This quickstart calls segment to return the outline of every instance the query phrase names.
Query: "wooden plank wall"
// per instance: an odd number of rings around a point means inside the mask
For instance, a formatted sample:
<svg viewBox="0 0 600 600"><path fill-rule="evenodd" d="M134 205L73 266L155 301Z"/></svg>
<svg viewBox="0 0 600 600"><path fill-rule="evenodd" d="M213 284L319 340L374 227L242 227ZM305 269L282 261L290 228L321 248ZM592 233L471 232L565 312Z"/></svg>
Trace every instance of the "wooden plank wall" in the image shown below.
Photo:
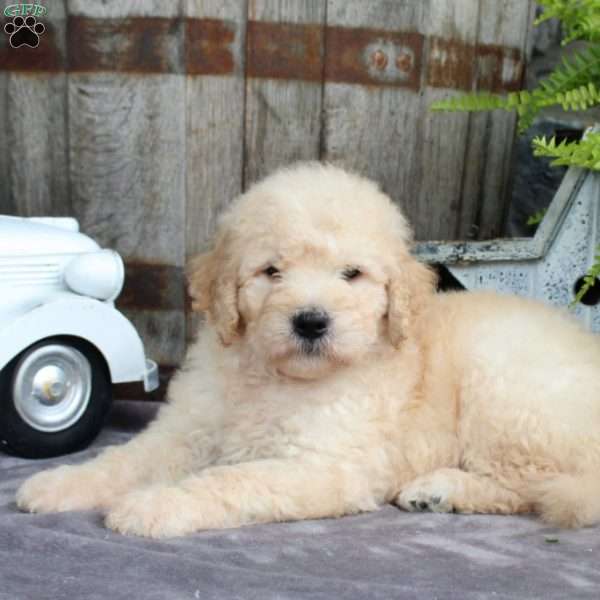
<svg viewBox="0 0 600 600"><path fill-rule="evenodd" d="M381 0L370 1L368 12L360 0L328 0L328 50L333 56L328 65L328 80L325 84L325 158L335 163L348 166L360 172L371 174L380 184L383 190L399 202L410 216L420 235L430 236L435 231L429 223L423 225L415 218L419 216L417 197L420 188L414 184L421 176L421 156L425 140L423 130L426 109L422 96L423 35L419 31L421 25L427 23L427 2L392 2ZM356 85L351 82L350 71L356 64L362 50L365 54L372 80L368 85ZM342 54L352 39L355 28L361 33L350 60L341 64L333 59ZM397 32L406 32L405 36L393 34Z"/></svg>
<svg viewBox="0 0 600 600"><path fill-rule="evenodd" d="M326 3L319 0L250 0L248 14L249 25L247 51L245 170L245 184L261 178L276 168L295 161L319 159L322 112L323 31Z"/></svg>
<svg viewBox="0 0 600 600"><path fill-rule="evenodd" d="M69 177L68 173L67 122L67 76L58 70L58 54L65 52L66 6L64 2L58 1L44 21L47 31L43 40L45 46L34 50L35 55L22 65L13 65L20 68L11 69L10 59L17 50L8 47L8 36L3 32L4 23L9 19L3 19L0 35L0 106L2 122L0 129L0 171L1 181L0 213L32 215L38 214L55 215L66 213L72 215L72 208L68 202ZM34 70L38 59L40 63L40 71ZM1 11L9 2L0 2Z"/></svg>
<svg viewBox="0 0 600 600"><path fill-rule="evenodd" d="M213 67L198 68L199 73L188 73L186 80L186 195L185 248L187 258L206 249L220 211L243 190L244 158L245 54L247 6L245 0L186 0L184 7L188 30L187 39L202 39L201 30L208 31L214 47L223 54ZM196 314L187 312L186 342L193 338L198 328L199 320ZM192 58L198 48L189 43L187 52ZM220 72L218 66L226 66Z"/></svg>
<svg viewBox="0 0 600 600"><path fill-rule="evenodd" d="M431 114L429 104L458 90L487 89L498 91L518 88L522 79L534 4L531 0L257 0L106 0L98 3L87 0L40 0L49 10L40 20L47 26L38 48L11 48L3 32L0 41L0 213L26 215L74 215L84 230L104 245L116 248L126 260L127 284L118 304L136 324L152 356L165 366L176 367L197 324L187 310L183 273L186 258L207 247L219 213L240 191L278 166L300 159L328 160L376 178L414 223L418 239L488 238L501 233L510 179L514 117L509 114ZM0 0L2 10L13 1Z"/></svg>
<svg viewBox="0 0 600 600"><path fill-rule="evenodd" d="M185 195L186 135L185 79L177 73L167 72L154 73L150 76L110 70L92 70L90 63L84 71L70 73L68 87L71 202L84 230L108 246L118 248L127 261L130 286L121 304L150 346L150 350L162 364L177 364L182 357L185 328L183 267L185 262ZM69 16L78 20L85 36L96 39L113 52L117 51L119 22L125 18L141 20L146 17L172 19L180 16L177 3L147 3L131 0L104 4L85 0L72 0L69 4ZM176 60L167 53L178 52L175 38L166 42L165 60Z"/></svg>

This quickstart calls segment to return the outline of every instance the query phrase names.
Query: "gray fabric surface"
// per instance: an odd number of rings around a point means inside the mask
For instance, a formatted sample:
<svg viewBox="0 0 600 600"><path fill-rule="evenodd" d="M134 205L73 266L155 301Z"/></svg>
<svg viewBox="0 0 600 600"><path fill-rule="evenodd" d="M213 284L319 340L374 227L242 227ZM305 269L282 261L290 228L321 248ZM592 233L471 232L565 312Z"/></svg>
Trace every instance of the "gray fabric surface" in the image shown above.
<svg viewBox="0 0 600 600"><path fill-rule="evenodd" d="M600 527L576 531L555 531L528 517L409 514L390 506L373 513L333 520L263 525L235 530L202 532L185 538L161 541L121 536L105 529L98 513L74 513L31 515L18 513L14 501L15 488L30 474L54 464L79 462L95 454L104 446L125 441L153 415L156 407L148 403L116 402L108 426L89 450L57 460L31 461L0 455L0 600L187 599L239 598L260 600L302 598L321 599L352 598L487 599L540 598L549 599L600 598ZM556 535L558 543L548 543L547 536Z"/></svg>

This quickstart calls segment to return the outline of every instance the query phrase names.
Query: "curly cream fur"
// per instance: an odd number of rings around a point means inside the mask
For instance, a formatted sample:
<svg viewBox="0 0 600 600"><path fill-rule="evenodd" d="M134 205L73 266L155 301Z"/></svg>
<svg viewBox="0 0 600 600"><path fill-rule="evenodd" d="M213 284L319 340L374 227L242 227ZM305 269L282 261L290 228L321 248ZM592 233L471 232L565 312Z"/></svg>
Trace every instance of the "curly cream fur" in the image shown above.
<svg viewBox="0 0 600 600"><path fill-rule="evenodd" d="M110 448L89 463L42 472L24 483L16 498L21 509L37 512L102 508L108 526L120 532L158 537L261 522L338 516L372 509L391 500L406 509L498 513L537 511L549 522L567 526L589 525L600 519L600 346L595 338L558 311L530 301L487 293L434 294L434 275L410 255L411 232L403 216L373 183L328 165L306 164L278 172L250 189L222 217L214 249L190 262L190 287L196 309L207 312L208 320L169 389L169 402L147 430L123 446ZM307 352L292 332L290 320L299 309L315 306L331 315L332 328L317 352ZM357 267L363 274L345 281L343 270ZM281 270L279 279L263 273L270 264Z"/></svg>

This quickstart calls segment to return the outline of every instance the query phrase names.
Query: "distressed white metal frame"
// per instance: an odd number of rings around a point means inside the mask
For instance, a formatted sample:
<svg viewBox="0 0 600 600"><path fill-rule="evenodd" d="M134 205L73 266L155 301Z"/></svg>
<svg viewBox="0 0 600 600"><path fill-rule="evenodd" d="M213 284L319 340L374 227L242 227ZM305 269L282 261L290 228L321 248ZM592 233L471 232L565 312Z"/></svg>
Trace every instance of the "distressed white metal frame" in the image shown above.
<svg viewBox="0 0 600 600"><path fill-rule="evenodd" d="M536 298L571 310L591 331L600 332L600 303L594 306L578 305L569 309L570 303L574 300L576 282L584 275L593 263L596 248L600 243L600 175L576 168L569 168L543 220L532 238L501 239L486 241L460 242L424 242L417 244L416 255L428 263L444 264L466 289L492 289L501 292Z"/></svg>

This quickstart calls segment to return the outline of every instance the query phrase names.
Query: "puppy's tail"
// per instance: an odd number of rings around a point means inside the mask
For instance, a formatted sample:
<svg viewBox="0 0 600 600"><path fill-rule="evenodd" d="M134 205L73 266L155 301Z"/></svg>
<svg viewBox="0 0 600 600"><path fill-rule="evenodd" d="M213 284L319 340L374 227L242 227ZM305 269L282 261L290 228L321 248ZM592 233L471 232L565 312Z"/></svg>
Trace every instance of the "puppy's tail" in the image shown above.
<svg viewBox="0 0 600 600"><path fill-rule="evenodd" d="M600 473L582 473L580 474L558 474L546 480L532 484L531 493L532 502L544 521L562 527L584 527L600 522Z"/></svg>

